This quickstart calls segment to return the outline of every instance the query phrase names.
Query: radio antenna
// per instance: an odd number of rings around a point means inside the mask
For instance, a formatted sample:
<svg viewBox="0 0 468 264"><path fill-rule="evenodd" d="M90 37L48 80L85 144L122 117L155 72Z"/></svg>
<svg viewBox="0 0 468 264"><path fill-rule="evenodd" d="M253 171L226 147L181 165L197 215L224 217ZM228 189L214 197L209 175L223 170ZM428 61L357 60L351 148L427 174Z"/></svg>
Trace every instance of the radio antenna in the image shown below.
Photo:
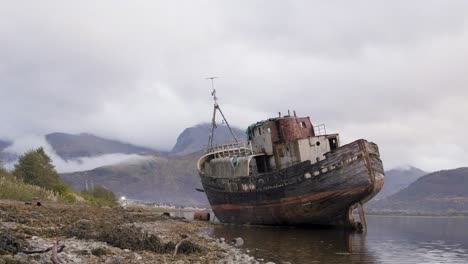
<svg viewBox="0 0 468 264"><path fill-rule="evenodd" d="M216 112L219 111L232 136L237 144L239 143L237 138L233 132L219 105L218 103L218 99L216 95L216 90L214 86L214 79L216 79L220 77L216 77L214 76L205 78L211 80L212 91L211 95L212 95L214 101L214 105L212 118L211 129L208 142L207 151L211 148L213 147L214 135L214 130L217 126L216 125Z"/></svg>

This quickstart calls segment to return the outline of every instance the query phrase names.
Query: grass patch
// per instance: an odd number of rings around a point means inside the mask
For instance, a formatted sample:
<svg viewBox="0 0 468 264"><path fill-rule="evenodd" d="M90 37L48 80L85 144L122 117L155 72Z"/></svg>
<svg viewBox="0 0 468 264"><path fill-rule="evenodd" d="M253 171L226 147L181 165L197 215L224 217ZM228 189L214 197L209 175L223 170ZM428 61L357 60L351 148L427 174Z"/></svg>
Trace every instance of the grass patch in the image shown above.
<svg viewBox="0 0 468 264"><path fill-rule="evenodd" d="M57 201L61 200L59 194L41 187L24 183L25 182L18 181L10 177L0 176L0 199L7 199L25 201L29 201L35 198L45 200Z"/></svg>
<svg viewBox="0 0 468 264"><path fill-rule="evenodd" d="M98 206L106 206L113 207L117 205L117 202L114 200L108 200L101 198L96 197L88 193L83 193L83 192L79 194L84 200L90 204Z"/></svg>
<svg viewBox="0 0 468 264"><path fill-rule="evenodd" d="M97 197L90 193L82 192L84 193L77 193L69 188L62 188L59 190L51 190L35 185L25 183L7 175L0 175L0 199L4 199L24 201L30 201L35 199L58 202L73 203L86 203L98 206L106 206L113 207L117 205L116 200L112 199Z"/></svg>
<svg viewBox="0 0 468 264"><path fill-rule="evenodd" d="M0 199L16 200L21 201L30 201L36 199L45 201L49 201L71 203L86 203L98 206L107 206L112 207L117 205L114 194L109 190L98 189L94 192L86 192L78 193L72 190L69 186L64 183L59 183L54 185L49 189L17 180L14 175L13 175L2 168L0 168Z"/></svg>

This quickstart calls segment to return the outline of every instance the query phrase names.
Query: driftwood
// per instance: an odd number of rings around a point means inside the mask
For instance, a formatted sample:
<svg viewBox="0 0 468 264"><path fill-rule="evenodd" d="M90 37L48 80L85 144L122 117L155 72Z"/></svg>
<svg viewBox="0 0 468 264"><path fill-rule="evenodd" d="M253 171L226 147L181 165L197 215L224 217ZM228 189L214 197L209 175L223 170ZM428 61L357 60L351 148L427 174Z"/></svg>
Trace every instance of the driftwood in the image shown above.
<svg viewBox="0 0 468 264"><path fill-rule="evenodd" d="M190 237L190 236L183 234L185 235L180 235L184 238L183 239L179 241L176 245L174 250L173 257L175 257L177 255L178 249L182 243L183 242L189 239Z"/></svg>
<svg viewBox="0 0 468 264"><path fill-rule="evenodd" d="M21 252L26 254L30 254L45 253L51 251L56 245L53 246L45 249L39 250L22 250ZM57 253L61 253L65 247L65 245L61 245L57 247Z"/></svg>
<svg viewBox="0 0 468 264"><path fill-rule="evenodd" d="M51 247L49 247L45 249L39 250L22 250L23 253L28 254L38 254L45 253L51 251L52 251L51 261L55 264L59 264L61 263L56 254L62 252L65 247L65 245L58 245L59 242L58 241Z"/></svg>
<svg viewBox="0 0 468 264"><path fill-rule="evenodd" d="M51 262L52 260L53 264L60 264L61 262L59 260L57 256L57 252L58 240L54 246L53 245L52 251Z"/></svg>

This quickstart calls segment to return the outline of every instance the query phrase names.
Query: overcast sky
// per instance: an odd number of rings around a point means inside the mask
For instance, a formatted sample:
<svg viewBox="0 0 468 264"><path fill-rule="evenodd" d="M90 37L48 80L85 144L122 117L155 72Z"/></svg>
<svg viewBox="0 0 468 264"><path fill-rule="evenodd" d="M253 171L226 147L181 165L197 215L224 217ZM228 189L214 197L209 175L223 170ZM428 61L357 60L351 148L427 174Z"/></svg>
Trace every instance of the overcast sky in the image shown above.
<svg viewBox="0 0 468 264"><path fill-rule="evenodd" d="M0 138L13 140L41 135L57 131L73 133L89 132L97 135L161 149L171 149L182 129L209 120L212 106L208 76L220 76L215 82L221 106L232 124L241 127L291 109L310 117L314 124L326 123L329 132L339 132L345 143L362 137L379 144L385 168L412 165L427 170L468 166L468 143L466 136L468 121L468 1L248 1L0 1Z"/></svg>

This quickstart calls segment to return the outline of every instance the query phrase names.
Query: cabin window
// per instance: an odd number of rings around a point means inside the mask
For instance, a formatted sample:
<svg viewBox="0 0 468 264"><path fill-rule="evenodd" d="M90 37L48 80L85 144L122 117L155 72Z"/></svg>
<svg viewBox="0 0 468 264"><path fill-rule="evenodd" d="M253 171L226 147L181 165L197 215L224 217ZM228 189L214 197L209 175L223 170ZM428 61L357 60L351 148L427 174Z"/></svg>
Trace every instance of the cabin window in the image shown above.
<svg viewBox="0 0 468 264"><path fill-rule="evenodd" d="M262 128L260 127L258 127L259 135L262 135Z"/></svg>
<svg viewBox="0 0 468 264"><path fill-rule="evenodd" d="M303 120L302 122L301 120L300 125L302 128L307 128L307 126L305 122Z"/></svg>
<svg viewBox="0 0 468 264"><path fill-rule="evenodd" d="M269 133L271 132L270 127L267 128L267 129L268 134Z"/></svg>
<svg viewBox="0 0 468 264"><path fill-rule="evenodd" d="M332 150L332 151L338 148L338 146L337 139L335 138L330 138L329 137L328 142L329 140L330 150Z"/></svg>

